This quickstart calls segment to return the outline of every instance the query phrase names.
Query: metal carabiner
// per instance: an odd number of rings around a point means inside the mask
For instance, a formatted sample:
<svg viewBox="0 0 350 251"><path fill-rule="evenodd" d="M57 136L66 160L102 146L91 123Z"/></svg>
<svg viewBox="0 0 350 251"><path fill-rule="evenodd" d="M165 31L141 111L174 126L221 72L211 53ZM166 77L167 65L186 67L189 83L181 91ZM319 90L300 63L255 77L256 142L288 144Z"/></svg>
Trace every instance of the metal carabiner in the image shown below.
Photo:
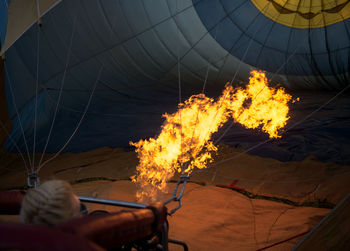
<svg viewBox="0 0 350 251"><path fill-rule="evenodd" d="M33 173L29 173L27 177L27 186L30 188L35 188L40 184L40 180L36 172L31 172Z"/></svg>

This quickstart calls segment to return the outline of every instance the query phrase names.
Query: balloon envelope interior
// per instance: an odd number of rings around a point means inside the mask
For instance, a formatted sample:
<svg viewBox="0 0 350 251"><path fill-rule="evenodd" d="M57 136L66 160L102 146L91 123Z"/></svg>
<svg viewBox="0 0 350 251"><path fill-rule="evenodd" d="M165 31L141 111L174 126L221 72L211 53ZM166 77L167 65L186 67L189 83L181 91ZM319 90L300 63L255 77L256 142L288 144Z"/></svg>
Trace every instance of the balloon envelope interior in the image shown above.
<svg viewBox="0 0 350 251"><path fill-rule="evenodd" d="M180 97L182 101L191 95L201 93L205 82L205 95L214 97L222 91L226 83L231 81L235 85L243 85L248 82L249 72L253 69L265 70L272 84L279 84L291 90L340 90L349 84L350 12L350 1L313 1L307 7L305 1L227 0L174 0L68 1L59 2L42 16L42 26L31 25L6 52L5 70L7 99L10 117L13 123L12 140L7 140L4 147L15 152L14 140L21 151L37 151L56 152L60 150L73 133L74 136L64 151L80 152L104 146L128 146L129 141L155 136L159 132L163 121L161 114L175 111ZM11 8L11 0L8 7L3 0L0 6L2 45L12 31L6 25L7 13L16 20L21 18L20 11ZM231 133L226 142L242 142L242 130L236 128L236 133Z"/></svg>

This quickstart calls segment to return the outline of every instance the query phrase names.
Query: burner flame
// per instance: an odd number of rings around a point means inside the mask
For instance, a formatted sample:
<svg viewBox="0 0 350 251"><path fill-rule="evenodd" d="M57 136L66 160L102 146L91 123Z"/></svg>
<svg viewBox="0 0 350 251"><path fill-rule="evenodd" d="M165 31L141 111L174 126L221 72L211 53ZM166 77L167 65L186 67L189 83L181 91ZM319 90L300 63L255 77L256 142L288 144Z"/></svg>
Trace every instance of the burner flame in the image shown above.
<svg viewBox="0 0 350 251"><path fill-rule="evenodd" d="M279 132L287 124L289 110L288 103L292 97L285 92L283 88L275 89L267 85L268 81L263 71L252 71L247 88L235 88L227 84L222 94L217 101L202 94L194 95L184 102L178 105L178 111L172 114L164 114L165 121L157 138L151 138L147 140L141 140L135 143L129 142L135 147L139 160L136 175L130 178L138 185L137 196L138 201L149 202L159 200L162 194L167 191L167 182L173 177L176 172L189 175L195 168L200 169L206 168L213 160L213 154L217 153L217 148L211 140L212 134L218 131L230 118L247 128L253 129L258 128L268 134L270 138L280 138Z"/></svg>

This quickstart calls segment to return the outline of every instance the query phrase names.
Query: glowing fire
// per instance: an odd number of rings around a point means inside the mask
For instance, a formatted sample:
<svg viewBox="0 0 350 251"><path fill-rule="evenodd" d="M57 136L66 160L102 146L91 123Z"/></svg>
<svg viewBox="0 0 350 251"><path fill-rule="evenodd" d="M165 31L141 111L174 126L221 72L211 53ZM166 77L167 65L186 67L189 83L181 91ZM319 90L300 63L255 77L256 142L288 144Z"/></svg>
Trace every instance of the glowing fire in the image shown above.
<svg viewBox="0 0 350 251"><path fill-rule="evenodd" d="M158 137L140 141L136 143L130 142L131 145L135 146L139 161L137 168L137 174L131 178L138 185L137 198L141 201L151 201L158 200L160 195L166 191L167 182L176 172L190 174L194 168L203 169L212 161L212 154L216 152L217 148L209 138L230 118L248 128L260 128L264 132L268 133L270 138L279 138L279 130L284 127L289 117L287 116L289 109L287 104L292 97L282 89L273 89L267 85L267 79L264 72L252 71L249 84L245 89L233 87L227 84L225 89L217 101L202 94L194 95L183 103L179 104L177 112L172 114L163 114L166 120Z"/></svg>

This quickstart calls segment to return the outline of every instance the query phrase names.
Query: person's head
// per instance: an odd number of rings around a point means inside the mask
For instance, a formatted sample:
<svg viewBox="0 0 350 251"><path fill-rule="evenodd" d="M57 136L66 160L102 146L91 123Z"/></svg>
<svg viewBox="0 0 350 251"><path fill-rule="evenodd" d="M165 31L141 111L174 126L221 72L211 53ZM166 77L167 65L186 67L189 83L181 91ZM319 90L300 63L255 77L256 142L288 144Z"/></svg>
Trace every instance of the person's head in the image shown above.
<svg viewBox="0 0 350 251"><path fill-rule="evenodd" d="M20 214L20 218L23 223L39 224L42 225L53 226L60 223L81 215L80 210L80 202L73 192L69 183L61 180L53 180L45 182L38 187L34 189L29 190L23 199Z"/></svg>

